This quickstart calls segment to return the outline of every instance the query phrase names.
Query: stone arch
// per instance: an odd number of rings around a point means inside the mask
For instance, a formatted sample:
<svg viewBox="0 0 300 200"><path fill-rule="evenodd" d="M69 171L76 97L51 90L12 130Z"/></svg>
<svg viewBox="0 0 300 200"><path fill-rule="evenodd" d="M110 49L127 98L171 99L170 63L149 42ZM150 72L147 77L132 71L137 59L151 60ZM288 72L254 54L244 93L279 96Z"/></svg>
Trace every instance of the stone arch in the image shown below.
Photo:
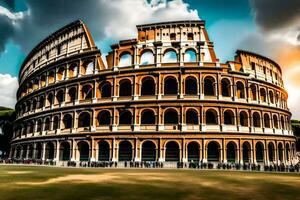
<svg viewBox="0 0 300 200"><path fill-rule="evenodd" d="M62 128L66 129L69 129L73 127L73 116L70 114L65 114L63 117L63 123L64 127Z"/></svg>
<svg viewBox="0 0 300 200"><path fill-rule="evenodd" d="M245 87L243 82L239 81L237 81L236 84L236 91L237 89L236 94L237 98L239 98L244 99L245 97Z"/></svg>
<svg viewBox="0 0 300 200"><path fill-rule="evenodd" d="M118 66L121 67L131 66L133 62L132 56L130 52L129 51L125 51L120 54Z"/></svg>
<svg viewBox="0 0 300 200"><path fill-rule="evenodd" d="M230 142L227 143L226 148L226 153L227 161L233 163L236 161L237 155L237 146L235 142L230 141Z"/></svg>
<svg viewBox="0 0 300 200"><path fill-rule="evenodd" d="M260 98L261 102L266 102L267 101L266 92L265 88L260 88Z"/></svg>
<svg viewBox="0 0 300 200"><path fill-rule="evenodd" d="M280 162L284 162L283 158L284 154L284 147L282 142L279 142L278 145L278 159Z"/></svg>
<svg viewBox="0 0 300 200"><path fill-rule="evenodd" d="M185 116L186 114L186 124L195 124L193 125L199 124L198 113L196 109L191 108L187 110Z"/></svg>
<svg viewBox="0 0 300 200"><path fill-rule="evenodd" d="M155 142L147 140L149 141L144 141L141 146L142 146L142 153L141 160L144 161L156 161L157 159L156 147Z"/></svg>
<svg viewBox="0 0 300 200"><path fill-rule="evenodd" d="M90 155L90 150L89 143L85 141L81 141L77 143L77 145L79 156L79 161L89 161Z"/></svg>
<svg viewBox="0 0 300 200"><path fill-rule="evenodd" d="M107 110L103 110L99 112L97 116L97 121L98 126L105 125L110 125L111 123L111 118L112 120L111 113L111 112Z"/></svg>
<svg viewBox="0 0 300 200"><path fill-rule="evenodd" d="M128 110L121 110L123 111L119 111L119 125L131 125L132 123L132 113Z"/></svg>
<svg viewBox="0 0 300 200"><path fill-rule="evenodd" d="M177 142L173 141L168 141L165 146L165 161L170 162L179 162L180 160L180 146Z"/></svg>
<svg viewBox="0 0 300 200"><path fill-rule="evenodd" d="M109 161L110 159L110 146L108 142L104 140L102 140L98 142L98 161Z"/></svg>
<svg viewBox="0 0 300 200"><path fill-rule="evenodd" d="M273 116L273 122L274 128L278 129L279 128L279 124L277 115L275 113Z"/></svg>
<svg viewBox="0 0 300 200"><path fill-rule="evenodd" d="M63 103L64 101L64 93L63 89L61 89L57 91L56 95L56 99L59 104Z"/></svg>
<svg viewBox="0 0 300 200"><path fill-rule="evenodd" d="M199 143L195 141L192 141L187 144L188 157L188 161L191 162L191 161L195 162L199 162L200 160L200 147Z"/></svg>
<svg viewBox="0 0 300 200"><path fill-rule="evenodd" d="M71 152L70 143L66 141L62 142L61 142L59 147L60 149L60 155L59 157L61 161L69 161L71 157Z"/></svg>
<svg viewBox="0 0 300 200"><path fill-rule="evenodd" d="M93 86L90 84L86 84L82 86L81 95L82 99L85 100L92 99L93 97Z"/></svg>
<svg viewBox="0 0 300 200"><path fill-rule="evenodd" d="M100 90L101 98L108 98L112 96L112 86L110 82L108 81L104 81L104 82L100 84L99 88Z"/></svg>
<svg viewBox="0 0 300 200"><path fill-rule="evenodd" d="M189 76L185 78L185 94L188 95L197 95L198 91L198 85L197 80L196 78L192 76Z"/></svg>
<svg viewBox="0 0 300 200"><path fill-rule="evenodd" d="M270 118L268 113L265 113L264 116L264 127L266 128L270 128L271 127L270 124Z"/></svg>
<svg viewBox="0 0 300 200"><path fill-rule="evenodd" d="M132 149L133 147L131 143L131 142L124 140L126 141L121 141L119 144L119 161L132 161L133 159L133 149Z"/></svg>
<svg viewBox="0 0 300 200"><path fill-rule="evenodd" d="M270 162L274 162L275 160L275 147L273 142L269 142L268 145L268 154L269 160Z"/></svg>
<svg viewBox="0 0 300 200"><path fill-rule="evenodd" d="M141 96L154 95L155 95L156 87L155 81L153 77L149 76L145 77L141 80Z"/></svg>
<svg viewBox="0 0 300 200"><path fill-rule="evenodd" d="M179 120L178 117L178 113L176 109L170 108L164 111L164 124L178 124Z"/></svg>
<svg viewBox="0 0 300 200"><path fill-rule="evenodd" d="M214 96L216 95L215 90L215 78L211 76L206 76L204 79L204 95L209 96Z"/></svg>
<svg viewBox="0 0 300 200"><path fill-rule="evenodd" d="M249 163L251 160L251 146L249 142L248 141L244 141L246 142L243 142L242 149L243 149L242 153L243 151L243 159L244 163Z"/></svg>
<svg viewBox="0 0 300 200"><path fill-rule="evenodd" d="M230 97L231 95L231 83L229 79L227 78L222 78L221 83L222 96L225 97Z"/></svg>
<svg viewBox="0 0 300 200"><path fill-rule="evenodd" d="M79 128L84 127L90 127L91 125L91 116L89 112L82 112L79 114L78 121L78 126Z"/></svg>
<svg viewBox="0 0 300 200"><path fill-rule="evenodd" d="M248 126L248 113L245 111L241 111L239 115L240 115L240 125L245 127Z"/></svg>
<svg viewBox="0 0 300 200"><path fill-rule="evenodd" d="M262 142L256 142L256 147L255 145L256 151L256 160L259 164L260 163L264 162L264 146Z"/></svg>
<svg viewBox="0 0 300 200"><path fill-rule="evenodd" d="M140 65L146 65L153 64L154 62L154 55L152 51L153 50L148 49L144 49L146 50L143 50L140 56Z"/></svg>
<svg viewBox="0 0 300 200"><path fill-rule="evenodd" d="M209 125L217 125L218 123L218 113L215 109L209 108L211 109L206 110L205 115L206 124Z"/></svg>
<svg viewBox="0 0 300 200"><path fill-rule="evenodd" d="M178 87L177 78L176 78L172 76L168 76L164 78L164 95L177 95L178 93Z"/></svg>
<svg viewBox="0 0 300 200"><path fill-rule="evenodd" d="M171 48L167 49L164 52L162 60L163 63L174 63L178 62L177 54L175 50Z"/></svg>
<svg viewBox="0 0 300 200"><path fill-rule="evenodd" d="M191 48L190 48L186 49L186 50L184 54L184 62L196 62L197 60L197 54L195 50Z"/></svg>
<svg viewBox="0 0 300 200"><path fill-rule="evenodd" d="M120 79L119 86L119 94L120 98L122 96L131 96L132 94L132 85L131 80L127 79L122 79L121 81Z"/></svg>
<svg viewBox="0 0 300 200"><path fill-rule="evenodd" d="M54 150L55 152L55 147L53 143L54 142L48 142L46 143L45 154L45 159L48 160L53 160L54 158L55 153Z"/></svg>
<svg viewBox="0 0 300 200"><path fill-rule="evenodd" d="M258 112L254 112L252 116L253 116L253 126L256 127L261 127L261 123L260 114Z"/></svg>
<svg viewBox="0 0 300 200"><path fill-rule="evenodd" d="M155 114L153 110L149 109L144 109L141 113L141 124L145 125L146 123L146 125L151 124L155 124Z"/></svg>
<svg viewBox="0 0 300 200"><path fill-rule="evenodd" d="M72 87L68 89L68 96L69 102L74 102L77 98L77 88L76 87Z"/></svg>
<svg viewBox="0 0 300 200"><path fill-rule="evenodd" d="M234 112L232 110L228 109L224 111L224 124L229 125L234 125L235 123L235 119Z"/></svg>
<svg viewBox="0 0 300 200"><path fill-rule="evenodd" d="M208 141L207 148L207 158L208 162L220 162L220 147L221 145L216 141L210 141L209 143Z"/></svg>

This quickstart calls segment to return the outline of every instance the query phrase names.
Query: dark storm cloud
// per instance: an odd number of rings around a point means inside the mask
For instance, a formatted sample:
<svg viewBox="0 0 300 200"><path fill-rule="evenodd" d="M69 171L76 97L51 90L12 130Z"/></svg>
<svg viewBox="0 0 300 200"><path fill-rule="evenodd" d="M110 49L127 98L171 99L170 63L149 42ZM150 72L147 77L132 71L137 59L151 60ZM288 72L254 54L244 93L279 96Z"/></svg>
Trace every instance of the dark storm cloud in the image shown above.
<svg viewBox="0 0 300 200"><path fill-rule="evenodd" d="M257 24L264 30L266 31L270 31L284 28L295 25L300 27L300 0L250 0L256 19Z"/></svg>
<svg viewBox="0 0 300 200"><path fill-rule="evenodd" d="M3 3L5 7L6 7L10 10L14 10L15 6L15 1L13 0L2 0Z"/></svg>
<svg viewBox="0 0 300 200"><path fill-rule="evenodd" d="M14 28L12 24L10 19L6 16L4 15L0 15L0 53L4 51L5 49L5 45L8 39L12 36L14 32Z"/></svg>

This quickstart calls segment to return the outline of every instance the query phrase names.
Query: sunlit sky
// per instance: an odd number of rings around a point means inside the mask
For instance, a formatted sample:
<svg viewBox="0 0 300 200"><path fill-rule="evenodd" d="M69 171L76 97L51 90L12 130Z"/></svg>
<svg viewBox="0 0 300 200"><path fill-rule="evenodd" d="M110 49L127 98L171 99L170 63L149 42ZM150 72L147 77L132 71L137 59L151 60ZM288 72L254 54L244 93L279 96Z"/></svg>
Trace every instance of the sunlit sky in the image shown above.
<svg viewBox="0 0 300 200"><path fill-rule="evenodd" d="M0 0L0 105L14 107L18 73L20 66L26 55L38 42L59 28L77 19L82 19L88 26L98 47L104 55L110 50L110 45L121 39L128 39L136 36L135 25L151 22L196 19L206 20L206 25L210 38L214 43L217 56L222 62L233 59L236 49L243 49L256 52L272 58L282 66L284 75L285 85L289 93L289 106L295 118L300 118L300 109L298 105L300 98L298 90L300 83L300 33L300 1L292 0L188 0L89 0L82 1L78 0L45 0L41 1L31 0Z"/></svg>

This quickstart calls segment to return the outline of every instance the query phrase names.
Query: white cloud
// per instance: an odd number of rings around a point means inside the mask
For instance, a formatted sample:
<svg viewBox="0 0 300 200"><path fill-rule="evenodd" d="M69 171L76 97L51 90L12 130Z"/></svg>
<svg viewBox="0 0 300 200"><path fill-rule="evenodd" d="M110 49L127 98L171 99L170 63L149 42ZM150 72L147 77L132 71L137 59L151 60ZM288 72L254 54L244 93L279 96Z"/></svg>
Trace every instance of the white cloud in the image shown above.
<svg viewBox="0 0 300 200"><path fill-rule="evenodd" d="M0 106L9 107L9 108L13 108L15 107L16 99L16 93L18 86L18 81L17 77L12 77L11 75L7 74L0 74Z"/></svg>

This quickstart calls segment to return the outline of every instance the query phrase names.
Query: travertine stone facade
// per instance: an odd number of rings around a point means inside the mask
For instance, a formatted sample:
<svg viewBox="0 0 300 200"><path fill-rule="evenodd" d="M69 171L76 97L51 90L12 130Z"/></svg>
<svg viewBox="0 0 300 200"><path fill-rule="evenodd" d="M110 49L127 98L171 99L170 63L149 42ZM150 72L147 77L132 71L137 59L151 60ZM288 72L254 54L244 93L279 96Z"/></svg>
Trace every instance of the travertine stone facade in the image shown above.
<svg viewBox="0 0 300 200"><path fill-rule="evenodd" d="M292 133L290 120L291 114L287 106L288 95L284 88L281 69L274 61L254 53L238 50L235 59L226 63L220 63L214 51L213 44L210 40L206 31L204 21L181 21L142 25L137 26L139 36L135 39L125 40L111 46L112 50L106 57L106 65L102 61L101 55L84 23L80 21L76 21L57 31L36 46L25 60L20 71L20 85L17 96L18 100L16 105L17 117L12 145L11 158L33 158L45 160L54 160L58 163L69 160L78 161L159 161L167 163L180 161L185 162L223 162L277 164L281 163L290 164L295 155L295 138Z"/></svg>

